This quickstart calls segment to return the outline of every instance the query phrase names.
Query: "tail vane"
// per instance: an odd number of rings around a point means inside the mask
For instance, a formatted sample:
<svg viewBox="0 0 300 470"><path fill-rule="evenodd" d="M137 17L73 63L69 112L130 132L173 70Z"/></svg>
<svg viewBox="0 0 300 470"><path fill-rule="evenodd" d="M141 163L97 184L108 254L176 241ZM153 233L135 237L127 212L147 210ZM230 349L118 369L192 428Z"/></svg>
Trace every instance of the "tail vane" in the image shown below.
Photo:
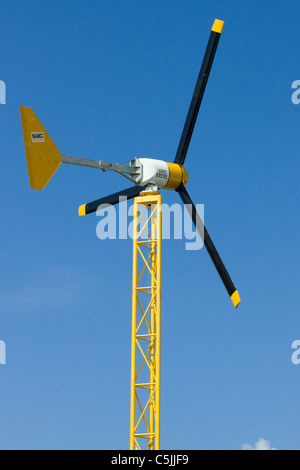
<svg viewBox="0 0 300 470"><path fill-rule="evenodd" d="M31 108L20 106L21 117L27 164L30 183L31 188L38 190L43 190L59 167L62 163L61 154L49 135Z"/></svg>

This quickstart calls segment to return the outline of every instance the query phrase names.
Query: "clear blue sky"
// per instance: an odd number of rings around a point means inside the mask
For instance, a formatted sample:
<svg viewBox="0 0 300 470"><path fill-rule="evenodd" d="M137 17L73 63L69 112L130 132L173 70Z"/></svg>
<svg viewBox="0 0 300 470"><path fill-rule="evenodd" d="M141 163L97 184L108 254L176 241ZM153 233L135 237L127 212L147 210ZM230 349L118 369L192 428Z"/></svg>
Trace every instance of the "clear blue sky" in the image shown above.
<svg viewBox="0 0 300 470"><path fill-rule="evenodd" d="M233 2L192 0L68 1L3 1L0 10L1 44L0 78L7 85L7 105L0 105L1 201L1 229L0 338L7 346L7 366L0 366L0 449L128 449L129 440L132 241L99 241L96 236L97 217L78 218L77 206L128 186L119 176L78 167L62 166L44 192L36 192L29 187L19 111L19 105L32 107L63 153L118 162L141 156L173 160L214 18L225 20L225 26L186 162L191 179L188 188L196 203L205 203L205 222L241 294L242 302L236 312L205 250L186 252L183 240L163 242L163 310L161 447L165 449L238 449L244 444L254 445L261 436L278 449L299 449L299 401L300 367L291 364L292 342L300 338L299 293L299 146L300 107L291 104L292 82L300 79L299 54L300 1ZM164 202L179 202L175 193L164 192Z"/></svg>

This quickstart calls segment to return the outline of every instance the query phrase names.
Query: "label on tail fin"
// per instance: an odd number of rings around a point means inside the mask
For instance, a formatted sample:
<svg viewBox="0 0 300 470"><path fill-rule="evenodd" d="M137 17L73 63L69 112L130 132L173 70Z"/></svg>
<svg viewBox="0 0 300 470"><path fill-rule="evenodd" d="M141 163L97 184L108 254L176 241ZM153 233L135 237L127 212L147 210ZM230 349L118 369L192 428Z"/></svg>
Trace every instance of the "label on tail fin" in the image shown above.
<svg viewBox="0 0 300 470"><path fill-rule="evenodd" d="M44 133L42 132L38 132L40 133L31 133L32 142L34 143L37 142L45 142Z"/></svg>

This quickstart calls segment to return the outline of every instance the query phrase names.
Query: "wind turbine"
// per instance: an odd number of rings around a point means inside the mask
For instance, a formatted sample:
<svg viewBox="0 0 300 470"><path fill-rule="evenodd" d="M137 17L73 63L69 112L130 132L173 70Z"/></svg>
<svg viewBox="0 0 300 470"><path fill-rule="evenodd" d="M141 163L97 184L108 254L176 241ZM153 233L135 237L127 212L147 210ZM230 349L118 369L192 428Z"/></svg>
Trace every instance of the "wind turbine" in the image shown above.
<svg viewBox="0 0 300 470"><path fill-rule="evenodd" d="M161 270L161 197L158 191L165 189L177 192L188 211L195 226L203 238L204 245L235 307L240 303L239 294L186 188L189 178L185 165L188 150L224 24L223 20L215 20L210 36L175 157L173 162L149 158L134 158L127 165L64 155L58 149L45 129L40 122L31 108L20 107L30 186L42 191L62 163L84 166L100 169L104 172L113 171L125 177L133 183L129 188L80 206L78 215L83 216L96 212L101 205L116 205L125 198L135 200L134 230L133 295L131 407L131 449L139 447L138 438L148 438L148 449L159 449L160 441L160 324ZM140 221L142 228L139 230L139 204L151 209L149 219ZM147 363L150 375L149 382L137 383L141 368ZM142 255L144 263L140 277L137 272L138 256L143 247L150 250L147 256ZM137 389L143 388L149 391L149 398L145 406L141 405ZM151 274L151 286L139 287L140 278L145 271ZM145 309L141 305L139 296L142 292L150 295L150 300ZM138 371L136 362L137 344L142 353L142 365ZM148 232L148 244L139 240L143 230ZM136 423L135 402L137 398L141 414ZM140 343L142 341L148 341L149 345L143 353ZM145 432L138 433L137 429L142 421L145 425ZM141 322L137 323L137 305L141 308ZM146 324L144 334L139 334L142 322ZM149 414L149 419L146 418L146 409ZM152 317L147 321L147 313ZM151 230L146 230L149 225Z"/></svg>

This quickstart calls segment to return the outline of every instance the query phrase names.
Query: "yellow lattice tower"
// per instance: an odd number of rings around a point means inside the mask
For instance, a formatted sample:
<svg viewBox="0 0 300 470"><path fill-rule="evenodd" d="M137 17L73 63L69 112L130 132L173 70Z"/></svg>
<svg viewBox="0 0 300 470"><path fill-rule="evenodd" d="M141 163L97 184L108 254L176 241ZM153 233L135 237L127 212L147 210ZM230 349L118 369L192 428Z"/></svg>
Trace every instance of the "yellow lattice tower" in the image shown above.
<svg viewBox="0 0 300 470"><path fill-rule="evenodd" d="M160 382L161 342L161 197L159 193L153 192L146 192L134 200L133 283L132 322L132 354L131 377L131 403L130 450L147 448L151 450L160 448ZM148 209L145 218L145 207Z"/></svg>

